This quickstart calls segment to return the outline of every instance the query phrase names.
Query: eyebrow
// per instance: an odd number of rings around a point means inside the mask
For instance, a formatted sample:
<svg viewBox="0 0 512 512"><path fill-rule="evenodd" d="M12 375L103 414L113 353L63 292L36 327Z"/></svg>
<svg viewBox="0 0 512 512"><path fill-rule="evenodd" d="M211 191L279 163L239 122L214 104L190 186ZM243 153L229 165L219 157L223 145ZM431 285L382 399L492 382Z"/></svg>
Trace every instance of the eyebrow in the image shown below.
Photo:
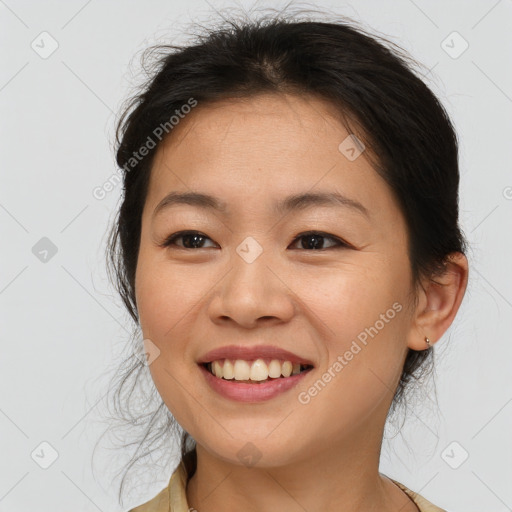
<svg viewBox="0 0 512 512"><path fill-rule="evenodd" d="M340 207L349 208L366 216L370 217L368 210L359 202L336 192L317 192L313 193L302 193L289 196L282 200L274 204L274 212L281 215L293 211L300 211L315 206L319 206ZM226 215L228 212L228 205L223 201L211 195L195 192L171 192L163 198L155 208L153 214L153 218L162 211L174 205L188 205L198 207L205 210L213 210Z"/></svg>

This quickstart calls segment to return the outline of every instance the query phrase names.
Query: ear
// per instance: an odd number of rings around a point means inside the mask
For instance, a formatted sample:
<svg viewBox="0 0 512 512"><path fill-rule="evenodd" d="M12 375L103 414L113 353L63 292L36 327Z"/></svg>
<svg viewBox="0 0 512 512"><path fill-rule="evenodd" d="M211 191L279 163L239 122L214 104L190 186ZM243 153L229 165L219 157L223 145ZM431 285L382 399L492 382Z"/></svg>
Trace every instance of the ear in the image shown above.
<svg viewBox="0 0 512 512"><path fill-rule="evenodd" d="M468 265L467 258L461 253L457 252L449 254L443 273L432 278L425 278L418 287L418 303L415 311L412 316L412 324L408 335L407 346L414 350L421 351L429 348L424 338L429 338L431 346L438 341L451 324L460 306L466 290L468 278Z"/></svg>

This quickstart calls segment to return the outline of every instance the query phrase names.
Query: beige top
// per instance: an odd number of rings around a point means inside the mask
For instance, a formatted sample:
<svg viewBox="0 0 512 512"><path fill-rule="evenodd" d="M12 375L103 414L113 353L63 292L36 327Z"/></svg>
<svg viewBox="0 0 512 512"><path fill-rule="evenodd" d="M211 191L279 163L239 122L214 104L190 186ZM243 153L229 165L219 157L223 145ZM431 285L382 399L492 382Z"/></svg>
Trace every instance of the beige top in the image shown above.
<svg viewBox="0 0 512 512"><path fill-rule="evenodd" d="M168 486L162 490L159 494L149 501L130 510L129 512L189 512L190 508L187 502L186 492L187 474L184 466L180 463L172 475L169 482ZM418 494L413 492L398 482L391 480L398 486L408 495L417 506L421 512L447 512L444 510L434 505Z"/></svg>

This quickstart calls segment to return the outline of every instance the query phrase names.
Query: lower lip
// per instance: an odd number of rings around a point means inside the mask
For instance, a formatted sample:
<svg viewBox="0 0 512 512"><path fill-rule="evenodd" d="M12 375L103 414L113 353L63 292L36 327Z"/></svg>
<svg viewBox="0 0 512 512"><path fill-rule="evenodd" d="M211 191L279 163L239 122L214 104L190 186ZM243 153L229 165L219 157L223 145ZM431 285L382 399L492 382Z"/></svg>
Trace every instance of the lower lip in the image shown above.
<svg viewBox="0 0 512 512"><path fill-rule="evenodd" d="M213 390L226 398L243 402L259 402L268 400L294 387L308 374L310 370L289 377L272 380L258 384L251 384L238 382L235 380L227 380L217 377L212 374L203 366L199 364L199 367L205 377L207 382Z"/></svg>

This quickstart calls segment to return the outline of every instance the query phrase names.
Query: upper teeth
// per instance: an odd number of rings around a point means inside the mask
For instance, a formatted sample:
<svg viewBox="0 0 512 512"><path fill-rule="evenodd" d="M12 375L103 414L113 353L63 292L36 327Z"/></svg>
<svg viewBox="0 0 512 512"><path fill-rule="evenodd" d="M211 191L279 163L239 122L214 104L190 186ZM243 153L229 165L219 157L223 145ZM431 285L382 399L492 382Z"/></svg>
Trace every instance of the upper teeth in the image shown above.
<svg viewBox="0 0 512 512"><path fill-rule="evenodd" d="M229 380L245 380L262 381L268 378L288 377L300 373L301 367L300 363L293 364L289 361L271 360L268 365L263 359L257 359L253 361L239 360L230 360L226 359L213 361L208 367L215 376Z"/></svg>

